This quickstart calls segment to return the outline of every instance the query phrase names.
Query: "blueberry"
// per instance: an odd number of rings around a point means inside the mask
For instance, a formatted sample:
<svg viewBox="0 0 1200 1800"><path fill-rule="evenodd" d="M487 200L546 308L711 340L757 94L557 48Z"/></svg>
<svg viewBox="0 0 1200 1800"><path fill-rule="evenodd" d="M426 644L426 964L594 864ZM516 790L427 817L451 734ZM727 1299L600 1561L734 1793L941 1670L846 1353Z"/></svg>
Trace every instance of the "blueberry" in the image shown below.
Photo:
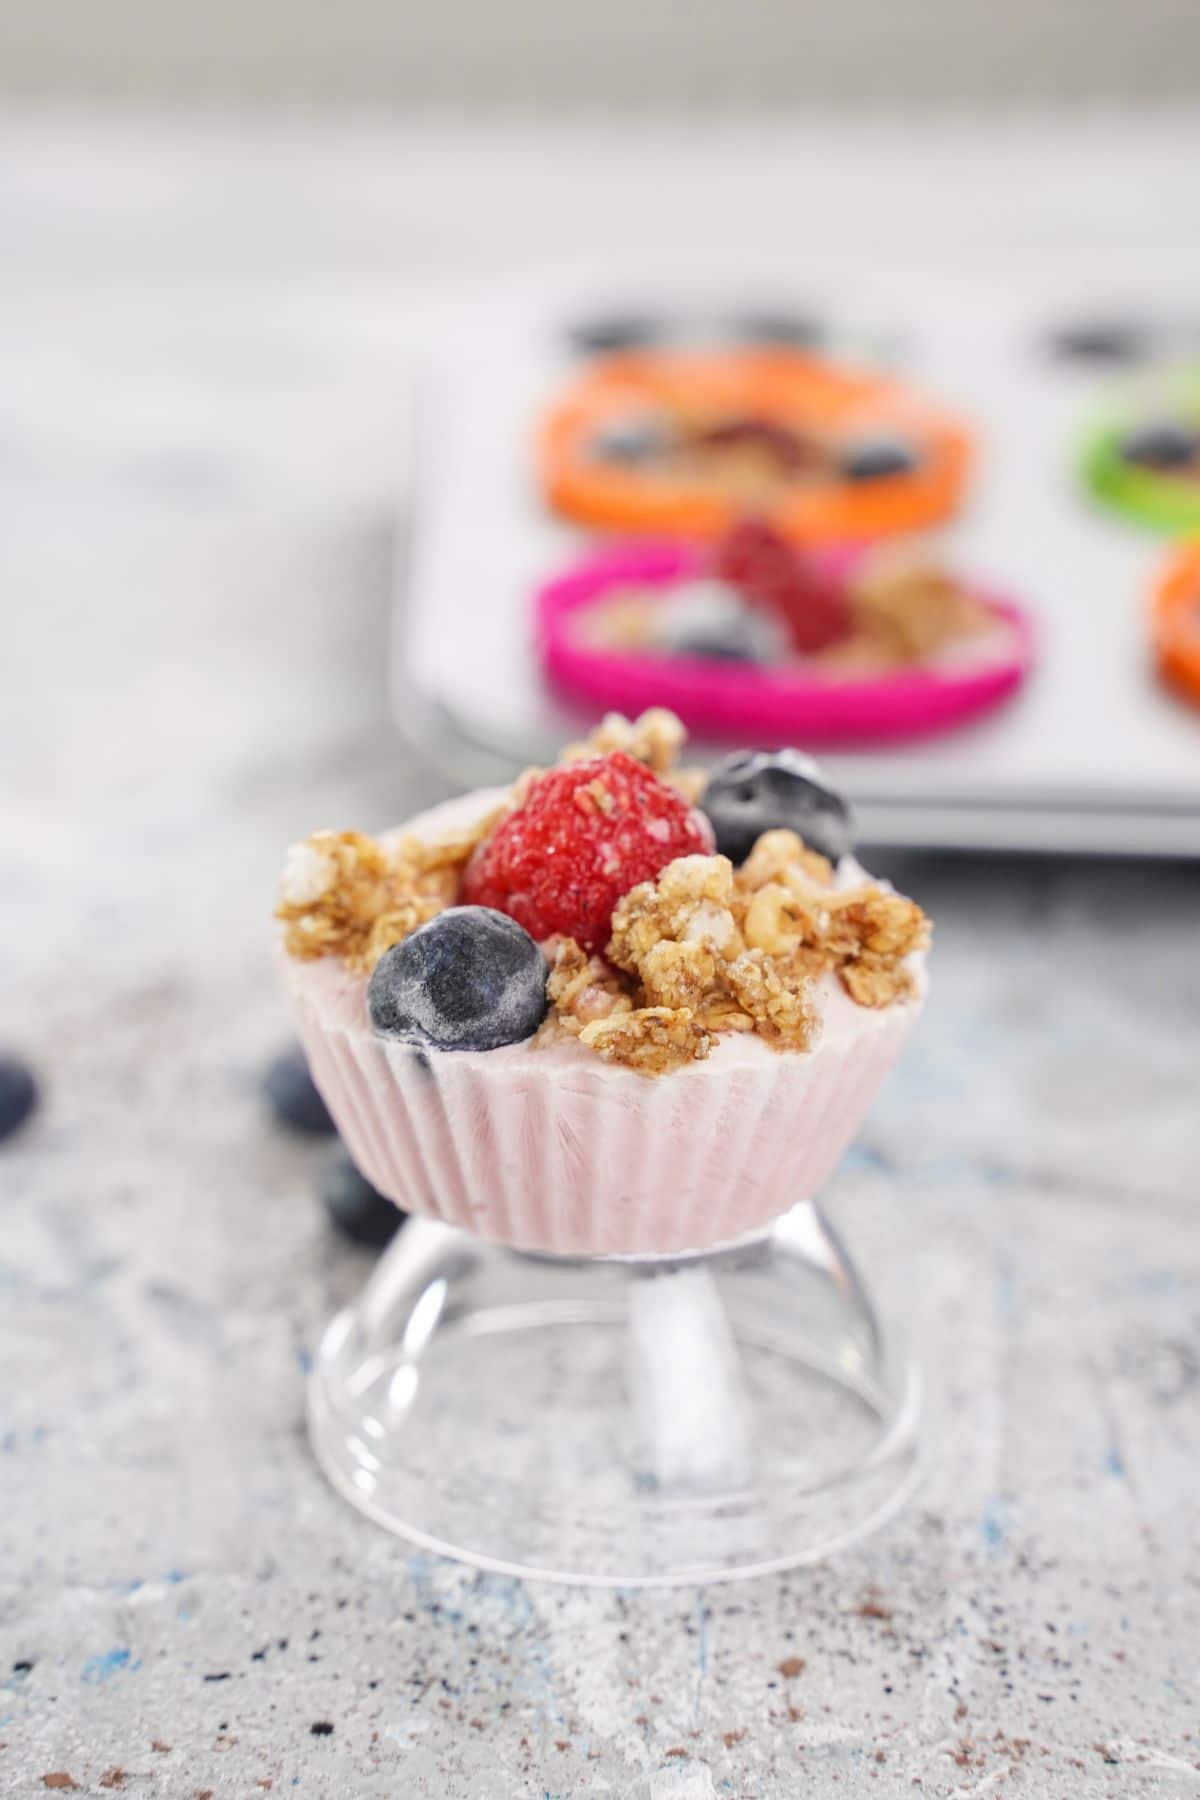
<svg viewBox="0 0 1200 1800"><path fill-rule="evenodd" d="M264 1093L278 1121L290 1129L313 1136L335 1135L336 1127L312 1078L305 1055L298 1046L277 1055L268 1066L263 1081Z"/></svg>
<svg viewBox="0 0 1200 1800"><path fill-rule="evenodd" d="M676 655L720 662L739 663L760 666L769 664L773 659L771 645L757 629L757 620L746 618L723 629L701 627L682 635L672 648Z"/></svg>
<svg viewBox="0 0 1200 1800"><path fill-rule="evenodd" d="M547 1009L545 960L535 941L516 921L488 907L462 906L445 911L385 953L369 980L368 1006L377 1032L438 1050L488 1050L528 1038L540 1025Z"/></svg>
<svg viewBox="0 0 1200 1800"><path fill-rule="evenodd" d="M738 752L714 766L699 804L714 827L718 850L738 865L746 859L758 837L769 829L786 828L797 832L808 847L838 863L852 846L850 813L845 801L829 784L815 761L797 750L785 749Z"/></svg>
<svg viewBox="0 0 1200 1800"><path fill-rule="evenodd" d="M584 355L596 355L614 353L647 347L659 339L666 331L663 322L648 315L626 315L612 314L581 321L569 328L568 335L573 347Z"/></svg>
<svg viewBox="0 0 1200 1800"><path fill-rule="evenodd" d="M733 333L742 340L753 344L767 346L775 345L799 348L814 346L823 340L825 332L821 322L811 315L764 311L742 314L731 321Z"/></svg>
<svg viewBox="0 0 1200 1800"><path fill-rule="evenodd" d="M593 456L601 461L622 464L641 464L664 454L671 448L671 441L658 422L652 419L636 418L622 421L616 421L602 428L593 439L591 446Z"/></svg>
<svg viewBox="0 0 1200 1800"><path fill-rule="evenodd" d="M1194 427L1171 421L1163 421L1135 429L1123 439L1120 451L1125 460L1152 469L1169 470L1187 467L1200 456L1200 433Z"/></svg>
<svg viewBox="0 0 1200 1800"><path fill-rule="evenodd" d="M385 1247L407 1215L373 1187L348 1156L339 1155L326 1167L321 1184L321 1199L331 1222L340 1233L357 1243L375 1248Z"/></svg>
<svg viewBox="0 0 1200 1800"><path fill-rule="evenodd" d="M909 472L916 466L918 459L912 447L896 440L864 441L851 447L841 459L840 470L844 478L853 481L871 480Z"/></svg>
<svg viewBox="0 0 1200 1800"><path fill-rule="evenodd" d="M1113 319L1084 320L1055 330L1049 337L1049 349L1054 356L1064 360L1112 364L1136 362L1146 356L1150 350L1151 335L1144 324L1133 320Z"/></svg>
<svg viewBox="0 0 1200 1800"><path fill-rule="evenodd" d="M0 1141L16 1132L32 1113L38 1101L37 1083L30 1069L14 1055L0 1055Z"/></svg>
<svg viewBox="0 0 1200 1800"><path fill-rule="evenodd" d="M788 636L782 624L760 609L749 606L735 590L718 581L703 581L684 585L655 607L653 646L669 653L764 665L782 660L789 652Z"/></svg>

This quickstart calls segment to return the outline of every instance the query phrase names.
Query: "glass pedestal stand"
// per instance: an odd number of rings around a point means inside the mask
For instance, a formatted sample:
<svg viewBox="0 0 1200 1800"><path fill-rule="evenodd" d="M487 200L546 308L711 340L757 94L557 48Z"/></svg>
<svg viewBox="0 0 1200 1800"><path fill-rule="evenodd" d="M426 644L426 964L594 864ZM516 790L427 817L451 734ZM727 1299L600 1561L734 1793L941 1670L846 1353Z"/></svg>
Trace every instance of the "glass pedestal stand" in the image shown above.
<svg viewBox="0 0 1200 1800"><path fill-rule="evenodd" d="M914 1483L918 1384L911 1366L886 1341L853 1265L817 1205L803 1202L765 1233L713 1251L653 1259L560 1259L515 1252L416 1217L397 1234L356 1303L334 1319L325 1332L310 1380L309 1411L312 1446L332 1482L363 1514L417 1544L487 1570L578 1583L629 1585L713 1581L779 1569L825 1556L878 1525L900 1505Z"/></svg>

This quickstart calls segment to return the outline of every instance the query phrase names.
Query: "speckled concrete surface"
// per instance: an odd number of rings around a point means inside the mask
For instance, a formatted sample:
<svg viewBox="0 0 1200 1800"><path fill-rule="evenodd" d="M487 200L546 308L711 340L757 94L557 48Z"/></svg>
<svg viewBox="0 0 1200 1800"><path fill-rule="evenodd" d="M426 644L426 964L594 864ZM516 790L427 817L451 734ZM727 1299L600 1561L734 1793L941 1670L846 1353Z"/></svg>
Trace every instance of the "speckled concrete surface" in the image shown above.
<svg viewBox="0 0 1200 1800"><path fill-rule="evenodd" d="M440 791L400 746L385 717L379 657L388 599L394 428L415 313L399 277L342 293L298 280L273 332L265 290L191 278L129 281L130 240L103 262L72 335L58 227L28 213L29 165L3 195L28 255L0 297L0 340L12 379L3 437L6 742L18 752L0 798L1 1034L37 1059L48 1100L34 1127L0 1151L0 1689L0 1792L29 1797L59 1788L163 1798L274 1795L782 1800L795 1794L1185 1796L1200 1788L1196 1467L1200 1444L1200 1247L1195 1218L1200 1122L1200 869L893 861L939 921L935 994L915 1048L888 1088L829 1200L893 1309L910 1318L929 1380L930 1474L918 1499L891 1528L833 1565L748 1585L630 1596L518 1584L412 1554L350 1513L318 1478L301 1431L303 1375L324 1318L362 1281L369 1261L329 1239L312 1195L321 1149L283 1138L264 1117L257 1075L286 1028L267 962L267 910L281 845L318 821L380 825ZM51 200L62 172L39 164Z"/></svg>

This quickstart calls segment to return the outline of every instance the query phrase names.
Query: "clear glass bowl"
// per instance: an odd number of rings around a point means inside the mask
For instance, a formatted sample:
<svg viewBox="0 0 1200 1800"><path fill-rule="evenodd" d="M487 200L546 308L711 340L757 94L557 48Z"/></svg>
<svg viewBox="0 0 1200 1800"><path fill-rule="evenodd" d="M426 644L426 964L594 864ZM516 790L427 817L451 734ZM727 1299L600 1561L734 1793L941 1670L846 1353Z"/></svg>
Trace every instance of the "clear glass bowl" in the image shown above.
<svg viewBox="0 0 1200 1800"><path fill-rule="evenodd" d="M739 1578L819 1559L882 1523L904 1501L915 1480L919 1384L912 1366L885 1337L857 1273L819 1207L805 1201L761 1235L710 1252L651 1259L562 1259L520 1253L416 1217L397 1236L354 1305L333 1319L322 1340L309 1389L310 1431L316 1454L334 1485L367 1516L418 1545L493 1571L569 1582L631 1586Z"/></svg>

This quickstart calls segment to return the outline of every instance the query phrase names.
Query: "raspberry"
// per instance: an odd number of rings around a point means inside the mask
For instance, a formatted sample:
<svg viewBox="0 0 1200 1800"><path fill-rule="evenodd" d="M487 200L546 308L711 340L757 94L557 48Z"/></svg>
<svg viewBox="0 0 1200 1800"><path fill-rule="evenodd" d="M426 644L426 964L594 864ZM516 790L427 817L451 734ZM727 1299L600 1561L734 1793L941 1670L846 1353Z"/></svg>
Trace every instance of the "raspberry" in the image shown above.
<svg viewBox="0 0 1200 1800"><path fill-rule="evenodd" d="M774 612L786 622L793 645L802 654L812 654L827 647L850 633L851 621L848 601L838 585L806 558L766 521L752 518L739 522L717 543L713 555L714 573L741 591L750 602Z"/></svg>
<svg viewBox="0 0 1200 1800"><path fill-rule="evenodd" d="M706 821L675 791L627 753L618 751L549 771L532 782L522 806L506 817L475 851L465 872L462 900L467 904L491 907L517 920L536 940L560 933L573 938L588 952L603 951L611 935L611 915L618 900L634 886L657 875L666 864L683 855L712 852L712 837Z"/></svg>

